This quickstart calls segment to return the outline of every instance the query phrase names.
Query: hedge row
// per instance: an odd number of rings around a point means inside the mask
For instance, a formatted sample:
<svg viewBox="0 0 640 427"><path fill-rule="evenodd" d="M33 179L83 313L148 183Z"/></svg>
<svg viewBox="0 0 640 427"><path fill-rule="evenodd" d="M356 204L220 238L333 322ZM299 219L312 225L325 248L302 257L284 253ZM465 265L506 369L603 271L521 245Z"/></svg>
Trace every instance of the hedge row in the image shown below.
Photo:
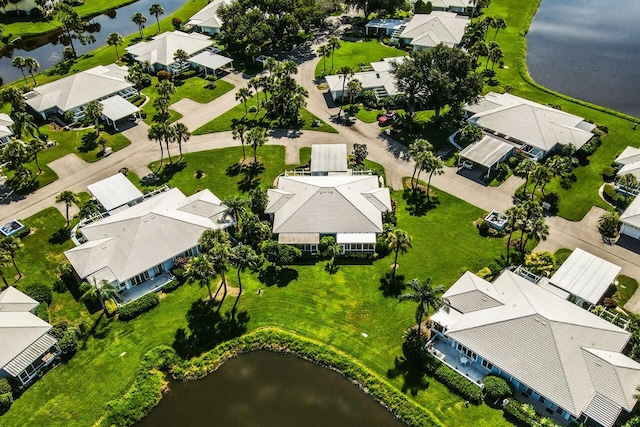
<svg viewBox="0 0 640 427"><path fill-rule="evenodd" d="M503 408L503 412L506 419L519 426L526 427L554 426L558 426L550 418L544 417L537 414L531 405L521 403L513 399L509 399L509 401Z"/></svg>
<svg viewBox="0 0 640 427"><path fill-rule="evenodd" d="M149 293L140 298L133 301L127 304L120 308L119 315L119 320L130 320L149 310L153 308L159 304L159 297L157 293Z"/></svg>
<svg viewBox="0 0 640 427"><path fill-rule="evenodd" d="M375 374L345 354L329 348L322 344L275 328L267 328L258 330L233 340L224 343L204 354L188 361L183 361L178 358L172 348L165 346L157 347L145 354L137 375L131 388L122 398L108 403L105 416L100 423L105 426L129 426L141 420L160 401L163 382L163 376L158 370L170 370L175 378L183 381L200 379L214 371L227 360L241 353L259 350L267 350L294 354L313 363L332 369L343 374L346 378L359 384L360 388L378 401L396 417L410 426L438 427L442 425L429 410L411 401L404 395Z"/></svg>
<svg viewBox="0 0 640 427"><path fill-rule="evenodd" d="M459 374L444 364L442 364L433 372L433 376L439 381L449 388L453 392L459 394L470 402L476 404L480 404L483 399L483 392L481 388Z"/></svg>

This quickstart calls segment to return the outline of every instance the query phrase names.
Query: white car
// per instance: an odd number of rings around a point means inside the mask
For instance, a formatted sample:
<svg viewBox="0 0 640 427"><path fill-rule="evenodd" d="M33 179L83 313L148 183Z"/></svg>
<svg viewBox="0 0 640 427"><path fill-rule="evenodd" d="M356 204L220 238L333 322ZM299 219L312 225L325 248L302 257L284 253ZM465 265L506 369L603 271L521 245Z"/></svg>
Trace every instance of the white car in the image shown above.
<svg viewBox="0 0 640 427"><path fill-rule="evenodd" d="M462 162L461 166L466 169L473 169L474 167L474 163L470 161L466 160Z"/></svg>

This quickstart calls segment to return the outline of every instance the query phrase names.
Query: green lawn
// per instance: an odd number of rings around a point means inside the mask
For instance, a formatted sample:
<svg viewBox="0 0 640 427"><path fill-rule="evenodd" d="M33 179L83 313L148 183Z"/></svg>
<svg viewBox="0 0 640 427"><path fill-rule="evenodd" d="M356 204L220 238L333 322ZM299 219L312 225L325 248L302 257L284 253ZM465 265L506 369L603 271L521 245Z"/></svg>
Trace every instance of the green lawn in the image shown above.
<svg viewBox="0 0 640 427"><path fill-rule="evenodd" d="M619 307L623 307L626 303L633 295L637 291L638 287L638 281L631 277L624 275L619 275L617 279L618 283L617 290L613 297L616 301Z"/></svg>
<svg viewBox="0 0 640 427"><path fill-rule="evenodd" d="M316 67L315 74L316 77L321 77L325 75L336 74L339 69L343 66L348 66L360 70L360 65L363 64L369 66L371 62L376 62L381 60L386 57L394 57L407 55L406 51L383 45L376 40L368 40L353 42L341 40L341 48L334 51L333 64L333 70L331 69L332 57L326 58L326 73L322 73L325 61L321 60Z"/></svg>
<svg viewBox="0 0 640 427"><path fill-rule="evenodd" d="M233 122L241 120L251 124L271 129L280 127L277 120L272 120L266 116L266 109L262 108L258 110L258 101L255 95L247 101L247 110L254 106L257 112L252 112L245 113L245 105L241 102L231 109L208 123L195 130L192 134L197 135L226 131L231 131ZM297 128L303 130L313 130L322 132L337 133L339 132L331 126L314 115L305 108L300 111L301 122ZM320 126L314 128L313 124L315 120L320 120ZM260 93L260 102L264 102L264 95Z"/></svg>
<svg viewBox="0 0 640 427"><path fill-rule="evenodd" d="M250 331L262 326L278 326L317 340L350 354L434 413L444 425L477 426L508 426L501 413L485 405L465 407L465 402L432 378L416 388L408 373L396 368L395 361L402 356L401 345L403 331L414 323L415 304L399 302L393 297L385 297L380 289L380 278L391 269L392 256L370 263L342 261L337 274L327 274L322 261L293 266L278 286L260 282L257 274L244 274L243 279L246 292L240 301L239 310L247 313L248 321L240 325L240 329ZM56 367L39 380L16 401L10 411L0 418L0 426L30 425L65 426L92 426L102 415L106 402L120 396L130 385L142 356L149 349L160 344L172 345L183 330L189 331L198 326L198 320L215 319L214 315L205 313L201 319L185 315L207 291L192 285L186 285L162 299L160 306L130 322L106 319L98 314L91 315L68 293L54 295L51 317L85 323L92 332L72 361ZM484 212L456 198L436 190L438 197L437 207L417 217L410 215L402 192L392 193L397 205L398 225L413 236L413 248L399 259L398 274L407 279L433 277L435 283L441 283L448 287L467 269L476 271L500 258L505 251L502 239L481 238L472 222ZM206 153L186 154L184 168L167 180L189 194L206 186L221 198L238 192L243 174L233 176L234 166L241 157L241 149L237 147ZM51 283L54 279L52 270L62 251L71 246L69 241L53 235L64 225L63 217L51 209L26 220L34 229L34 234L25 238L19 261L27 274L18 287L35 280ZM275 145L260 148L259 155L267 168L260 175L261 185L268 185L276 175L284 170L284 149ZM222 339L215 327L207 331L207 339L199 343L198 352L210 348ZM198 181L192 176L196 168L203 168L206 176ZM223 311L230 309L234 301L230 297L224 304ZM228 275L233 286L236 272ZM307 161L307 153L302 153L301 162ZM263 288L263 295L257 296L257 288Z"/></svg>
<svg viewBox="0 0 640 427"><path fill-rule="evenodd" d="M203 78L197 77L192 77L184 80L176 80L174 83L176 87L176 93L172 95L170 99L172 104L182 99L187 98L199 103L204 104L212 101L233 89L234 85L222 80L215 81L216 86L214 90L204 87L210 83ZM153 101L158 97L157 86L158 81L156 77L153 77L151 86L141 90L149 99L141 110L146 114L145 122L150 125L153 121L153 118L157 111L153 106ZM168 122L172 123L178 120L183 116L179 113L171 110L171 115Z"/></svg>

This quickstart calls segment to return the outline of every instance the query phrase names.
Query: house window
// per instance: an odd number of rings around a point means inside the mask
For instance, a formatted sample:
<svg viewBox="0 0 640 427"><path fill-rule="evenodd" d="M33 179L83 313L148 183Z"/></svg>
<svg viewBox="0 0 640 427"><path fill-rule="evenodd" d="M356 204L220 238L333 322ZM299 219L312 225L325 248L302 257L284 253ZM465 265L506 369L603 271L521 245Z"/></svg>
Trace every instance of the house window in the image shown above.
<svg viewBox="0 0 640 427"><path fill-rule="evenodd" d="M475 361L477 360L477 356L475 353L464 346L458 343L457 346L458 351L459 351L464 354L468 357Z"/></svg>
<svg viewBox="0 0 640 427"><path fill-rule="evenodd" d="M539 396L539 398L538 399L540 403L545 403L545 398L543 396Z"/></svg>
<svg viewBox="0 0 640 427"><path fill-rule="evenodd" d="M563 411L563 409L559 407L557 407L556 412L557 413L561 415L562 415Z"/></svg>
<svg viewBox="0 0 640 427"><path fill-rule="evenodd" d="M487 360L483 359L481 364L482 364L483 367L491 371L493 369L493 365L489 362Z"/></svg>
<svg viewBox="0 0 640 427"><path fill-rule="evenodd" d="M526 395L531 396L533 392L534 391L530 388L528 386L525 392Z"/></svg>

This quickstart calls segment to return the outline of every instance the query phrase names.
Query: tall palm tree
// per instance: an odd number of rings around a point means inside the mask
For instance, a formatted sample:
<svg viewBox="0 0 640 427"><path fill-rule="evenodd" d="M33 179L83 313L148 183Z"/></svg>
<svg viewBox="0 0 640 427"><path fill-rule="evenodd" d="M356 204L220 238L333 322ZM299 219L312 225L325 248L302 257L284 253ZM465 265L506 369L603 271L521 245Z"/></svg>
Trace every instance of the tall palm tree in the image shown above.
<svg viewBox="0 0 640 427"><path fill-rule="evenodd" d="M247 268L252 269L258 268L261 263L261 257L248 245L236 245L231 251L230 264L237 269L237 276L239 288L237 296L231 311L233 317L235 316L237 305L243 291L241 275Z"/></svg>
<svg viewBox="0 0 640 427"><path fill-rule="evenodd" d="M171 97L169 96L176 93L176 89L175 84L168 80L164 80L160 82L159 82L156 87L158 93L160 97L166 98L167 100Z"/></svg>
<svg viewBox="0 0 640 427"><path fill-rule="evenodd" d="M116 57L116 63L119 59L119 55L118 46L122 45L124 43L124 39L120 34L116 32L111 32L113 33L110 33L106 40L106 41L109 46L113 46L115 47Z"/></svg>
<svg viewBox="0 0 640 427"><path fill-rule="evenodd" d="M145 15L140 12L136 12L132 17L131 21L138 25L139 33L141 40L144 36L143 30L144 28L144 24L146 23L147 19Z"/></svg>
<svg viewBox="0 0 640 427"><path fill-rule="evenodd" d="M206 286L208 290L210 302L213 303L214 299L211 288L211 282L216 276L212 263L207 255L201 254L190 259L185 268L185 277L188 282L197 282L201 288Z"/></svg>
<svg viewBox="0 0 640 427"><path fill-rule="evenodd" d="M532 238L539 240L546 240L549 234L549 227L545 220L543 216L539 216L531 219L526 222L526 226L524 230L527 236L524 240L521 247L521 253L524 255L528 241Z"/></svg>
<svg viewBox="0 0 640 427"><path fill-rule="evenodd" d="M498 32L501 29L506 29L507 27L506 22L505 20L501 18L496 18L493 22L491 26L496 29L496 31L494 35L494 41L496 40Z"/></svg>
<svg viewBox="0 0 640 427"><path fill-rule="evenodd" d="M525 178L525 184L523 190L523 194L526 199L527 193L527 188L530 176L530 175L534 170L536 166L537 162L532 159L527 157L518 164L514 170L514 175L519 176L517 177Z"/></svg>
<svg viewBox="0 0 640 427"><path fill-rule="evenodd" d="M160 31L159 18L159 16L164 14L165 12L164 8L159 4L155 3L151 5L149 9L149 13L153 16L155 16L157 22L158 32Z"/></svg>
<svg viewBox="0 0 640 427"><path fill-rule="evenodd" d="M72 203L77 205L80 203L80 199L77 194L69 190L63 190L55 199L56 203L64 203L66 207L66 222L68 227L70 223L69 213L69 209Z"/></svg>
<svg viewBox="0 0 640 427"><path fill-rule="evenodd" d="M335 36L331 36L328 41L328 45L331 51L331 70L333 70L334 66L334 54L336 49L340 49L341 47L340 39Z"/></svg>
<svg viewBox="0 0 640 427"><path fill-rule="evenodd" d="M508 266L510 259L510 250L512 237L514 232L520 229L522 223L526 218L526 213L520 204L509 208L504 212L506 219L504 231L508 234L507 247L506 262Z"/></svg>
<svg viewBox="0 0 640 427"><path fill-rule="evenodd" d="M24 70L26 67L26 62L24 57L20 56L15 56L12 61L12 65L17 68L19 68L23 76L26 85L28 82Z"/></svg>
<svg viewBox="0 0 640 427"><path fill-rule="evenodd" d="M340 106L339 117L341 116L343 109L344 100L345 94L345 90L346 82L348 77L352 77L354 75L354 71L351 67L347 66L343 66L338 70L338 74L342 75L343 85L342 83L341 101L342 101Z"/></svg>
<svg viewBox="0 0 640 427"><path fill-rule="evenodd" d="M504 54L499 45L497 45L497 42L491 42L489 46L488 59L490 59L492 63L492 71L494 70L495 64L499 62L503 57L504 59Z"/></svg>
<svg viewBox="0 0 640 427"><path fill-rule="evenodd" d="M102 116L103 110L103 105L96 100L92 100L86 105L85 114L94 125L97 133L97 137L99 137L100 131L100 120Z"/></svg>
<svg viewBox="0 0 640 427"><path fill-rule="evenodd" d="M17 253L21 246L20 240L11 236L6 236L0 240L0 251L4 252L8 254L20 278L23 276L16 262L15 257Z"/></svg>
<svg viewBox="0 0 640 427"><path fill-rule="evenodd" d="M200 238L199 245L202 251L206 253L212 265L214 271L221 276L222 283L223 295L218 310L219 312L227 293L226 273L231 256L231 247L228 234L218 229L214 230L205 230ZM213 298L215 299L221 288L219 288Z"/></svg>
<svg viewBox="0 0 640 427"><path fill-rule="evenodd" d="M38 168L39 173L43 173L38 159L38 153L46 148L46 140L41 137L34 137L29 141L28 145L29 151L33 154L35 162Z"/></svg>
<svg viewBox="0 0 640 427"><path fill-rule="evenodd" d="M425 139L419 138L410 144L408 151L409 155L414 162L414 169L411 180L412 190L415 190L415 180L417 172L420 167L427 152L431 151L433 148L432 144Z"/></svg>
<svg viewBox="0 0 640 427"><path fill-rule="evenodd" d="M431 151L427 151L425 156L422 160L420 170L423 170L429 174L426 192L427 192L427 198L429 201L430 196L429 194L430 190L430 186L431 180L434 174L441 175L445 172L443 170L444 162Z"/></svg>
<svg viewBox="0 0 640 427"><path fill-rule="evenodd" d="M547 166L542 164L538 164L535 168L531 174L531 178L534 183L534 187L531 194L532 197L535 197L535 193L539 185L541 185L541 190L544 195L544 189L547 183L551 181L552 176L551 172Z"/></svg>
<svg viewBox="0 0 640 427"><path fill-rule="evenodd" d="M412 245L412 238L406 231L396 228L389 231L387 235L388 245L390 249L394 251L394 260L392 272L392 283L395 284L396 273L398 257L401 251L404 255Z"/></svg>
<svg viewBox="0 0 640 427"><path fill-rule="evenodd" d="M0 162L4 163L8 163L11 169L16 170L20 169L26 161L28 157L28 149L25 143L21 140L17 139L13 139L4 145L4 149L0 153Z"/></svg>
<svg viewBox="0 0 640 427"><path fill-rule="evenodd" d="M93 300L98 299L102 309L106 312L106 308L105 301L109 299L118 299L118 288L113 283L109 283L104 279L99 282L97 282L94 276L92 284L86 282L80 287L84 292L79 300L83 302L89 300Z"/></svg>
<svg viewBox="0 0 640 427"><path fill-rule="evenodd" d="M245 112L245 117L248 113L248 108L247 103L252 94L251 90L247 87L241 87L236 93L235 97L236 101L242 100L244 104Z"/></svg>
<svg viewBox="0 0 640 427"><path fill-rule="evenodd" d="M163 164L163 160L164 152L163 147L164 129L165 125L162 123L155 122L148 128L148 139L156 141L159 144L161 152L161 156L158 168L158 172L160 170Z"/></svg>
<svg viewBox="0 0 640 427"><path fill-rule="evenodd" d="M30 75L31 75L34 85L36 84L34 73L38 71L40 67L39 63L35 58L31 57L27 57L24 61Z"/></svg>
<svg viewBox="0 0 640 427"><path fill-rule="evenodd" d="M167 156L169 160L169 164L173 164L172 158L170 153L170 149L169 145L176 140L176 135L174 127L167 123L163 123L162 126L163 136L167 152Z"/></svg>
<svg viewBox="0 0 640 427"><path fill-rule="evenodd" d="M232 124L232 134L234 140L240 140L242 147L243 157L243 161L246 160L245 145L245 134L247 130L247 126L241 121L237 121Z"/></svg>
<svg viewBox="0 0 640 427"><path fill-rule="evenodd" d="M263 146L268 140L267 132L264 128L260 127L254 127L247 132L246 138L247 142L252 148L254 152L254 163L258 164L257 163L257 148Z"/></svg>
<svg viewBox="0 0 640 427"><path fill-rule="evenodd" d="M317 50L318 55L323 59L323 75L327 74L326 73L326 58L332 55L332 49L328 44L324 44L324 45L319 46Z"/></svg>
<svg viewBox="0 0 640 427"><path fill-rule="evenodd" d="M249 202L249 200L236 195L227 197L222 200L222 204L226 206L226 214L232 217L236 224L240 225L240 218L244 212L245 212Z"/></svg>
<svg viewBox="0 0 640 427"><path fill-rule="evenodd" d="M363 88L362 84L359 80L354 78L347 84L347 92L348 90L350 100L351 108L353 108L353 105L359 93L362 92Z"/></svg>
<svg viewBox="0 0 640 427"><path fill-rule="evenodd" d="M190 140L191 134L188 129L186 125L181 122L178 122L173 125L173 130L175 141L178 143L180 156L179 161L183 159L182 147L182 143Z"/></svg>
<svg viewBox="0 0 640 427"><path fill-rule="evenodd" d="M416 310L415 317L418 327L418 332L421 333L422 319L426 315L428 319L429 310L430 308L436 311L443 305L441 297L444 291L444 286L440 285L432 286L432 277L428 277L424 282L416 278L412 279L408 284L414 292L412 293L406 293L399 296L399 301L413 301L418 303Z"/></svg>
<svg viewBox="0 0 640 427"><path fill-rule="evenodd" d="M185 64L187 64L189 60L189 56L186 51L182 49L178 49L174 54L173 59L180 64L180 74L182 73L184 68Z"/></svg>

